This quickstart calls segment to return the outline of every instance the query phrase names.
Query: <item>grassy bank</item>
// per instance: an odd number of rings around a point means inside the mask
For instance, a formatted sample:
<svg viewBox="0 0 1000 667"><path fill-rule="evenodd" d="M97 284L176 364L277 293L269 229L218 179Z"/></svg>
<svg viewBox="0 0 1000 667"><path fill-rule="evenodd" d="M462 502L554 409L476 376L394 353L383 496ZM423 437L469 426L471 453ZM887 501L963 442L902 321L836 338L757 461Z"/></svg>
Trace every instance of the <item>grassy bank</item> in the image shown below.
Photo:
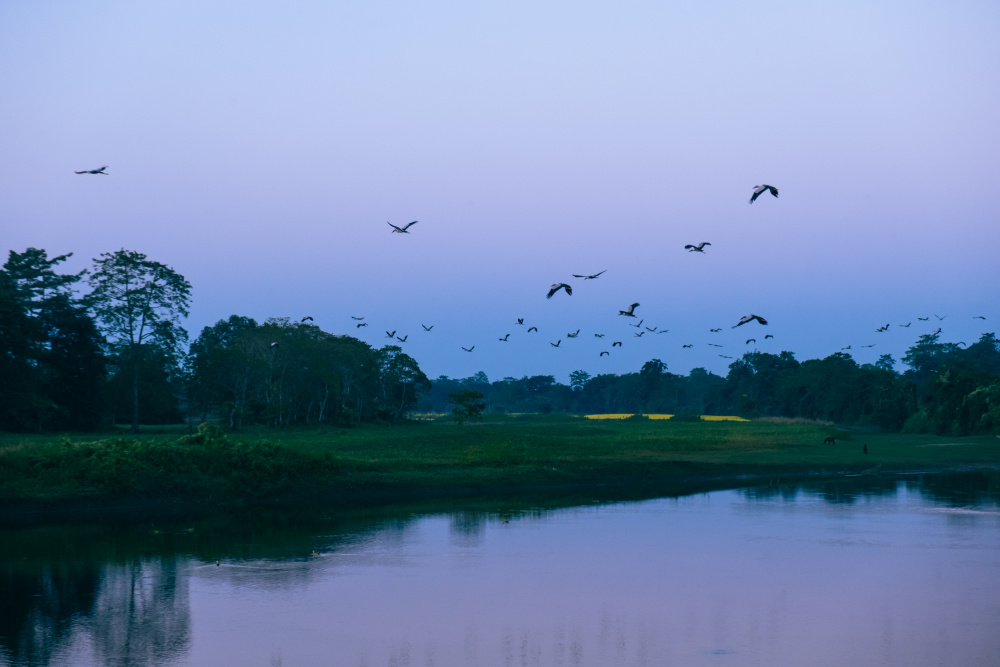
<svg viewBox="0 0 1000 667"><path fill-rule="evenodd" d="M228 434L209 427L194 435L158 434L127 437L0 435L0 511L79 504L158 504L163 503L236 504L251 501L314 497L363 500L388 496L399 497L598 485L717 484L720 488L767 478L883 471L942 470L966 467L1000 467L1000 439L990 436L962 438L845 432L823 424L759 422L677 422L670 420L592 420L566 415L519 415L459 426L446 420L346 429L307 429Z"/></svg>

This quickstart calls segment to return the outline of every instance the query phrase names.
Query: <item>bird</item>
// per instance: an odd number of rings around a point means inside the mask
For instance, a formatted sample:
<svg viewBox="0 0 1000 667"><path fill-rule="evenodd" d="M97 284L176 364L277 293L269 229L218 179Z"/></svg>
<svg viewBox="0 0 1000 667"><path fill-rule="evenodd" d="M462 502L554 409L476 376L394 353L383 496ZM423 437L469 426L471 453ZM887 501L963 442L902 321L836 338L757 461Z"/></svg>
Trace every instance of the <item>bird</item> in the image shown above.
<svg viewBox="0 0 1000 667"><path fill-rule="evenodd" d="M684 248L689 250L689 252L699 252L704 254L704 247L712 244L708 242L702 242L694 246L690 244L684 246Z"/></svg>
<svg viewBox="0 0 1000 667"><path fill-rule="evenodd" d="M538 331L537 327L533 326L526 331L530 332L534 331L536 332Z"/></svg>
<svg viewBox="0 0 1000 667"><path fill-rule="evenodd" d="M551 298L555 293L561 289L565 289L567 295L572 295L572 288L570 285L563 283L559 283L557 284L552 284L547 294L546 298Z"/></svg>
<svg viewBox="0 0 1000 667"><path fill-rule="evenodd" d="M601 351L599 355L600 356L610 355L609 354L609 352L607 351Z"/></svg>
<svg viewBox="0 0 1000 667"><path fill-rule="evenodd" d="M887 330L889 326L889 324L887 324L883 326L876 329L876 332L883 332Z"/></svg>
<svg viewBox="0 0 1000 667"><path fill-rule="evenodd" d="M644 321L645 320L641 320L636 324L630 324L630 326L632 326L636 328L640 328L642 325Z"/></svg>
<svg viewBox="0 0 1000 667"><path fill-rule="evenodd" d="M840 349L843 350L851 350L852 348L852 346L850 345L847 346Z"/></svg>
<svg viewBox="0 0 1000 667"><path fill-rule="evenodd" d="M366 318L363 316L359 317L353 316L351 316L351 318L358 321L363 320Z"/></svg>
<svg viewBox="0 0 1000 667"><path fill-rule="evenodd" d="M955 344L958 346L967 346L965 342L959 342Z"/></svg>
<svg viewBox="0 0 1000 667"><path fill-rule="evenodd" d="M985 321L987 319L983 316L979 315L980 316L973 316L973 319L980 319Z"/></svg>
<svg viewBox="0 0 1000 667"><path fill-rule="evenodd" d="M683 343L682 348L692 348L693 346L693 344L684 344Z"/></svg>
<svg viewBox="0 0 1000 667"><path fill-rule="evenodd" d="M644 335L645 331L644 331L633 334L637 338L643 337L642 336Z"/></svg>
<svg viewBox="0 0 1000 667"><path fill-rule="evenodd" d="M434 324L429 327L425 325L421 324L421 325L424 330L429 332L430 331L434 328Z"/></svg>
<svg viewBox="0 0 1000 667"><path fill-rule="evenodd" d="M649 328L651 327L645 327L646 330L650 332L656 332L657 328L658 327Z"/></svg>
<svg viewBox="0 0 1000 667"><path fill-rule="evenodd" d="M743 316L736 325L731 328L736 328L752 321L756 320L762 325L766 325L768 324L767 320L757 315L751 314L752 315Z"/></svg>
<svg viewBox="0 0 1000 667"><path fill-rule="evenodd" d="M517 318L517 324L519 325L523 325L524 323L524 318Z"/></svg>
<svg viewBox="0 0 1000 667"><path fill-rule="evenodd" d="M773 338L774 336L770 334L767 334L764 336L765 340L768 339Z"/></svg>
<svg viewBox="0 0 1000 667"><path fill-rule="evenodd" d="M270 348L273 349L280 347L279 343L277 342L273 342L270 344Z"/></svg>
<svg viewBox="0 0 1000 667"><path fill-rule="evenodd" d="M472 352L474 350L475 346L474 344L471 348L466 348L463 346L462 345L462 349L468 352Z"/></svg>
<svg viewBox="0 0 1000 667"><path fill-rule="evenodd" d="M365 327L369 326L368 325L368 323L363 322L356 324L356 328Z"/></svg>
<svg viewBox="0 0 1000 667"><path fill-rule="evenodd" d="M935 314L934 316L939 320L943 321L947 316L939 316Z"/></svg>
<svg viewBox="0 0 1000 667"><path fill-rule="evenodd" d="M869 345L863 345L860 347L865 348L870 348L875 346L875 344L871 344Z"/></svg>
<svg viewBox="0 0 1000 667"><path fill-rule="evenodd" d="M910 323L903 324L899 324L898 326L904 328L908 328L911 326L912 322L908 322Z"/></svg>
<svg viewBox="0 0 1000 667"><path fill-rule="evenodd" d="M640 305L639 303L634 303L629 306L627 310L620 310L618 314L631 317L635 317L634 313L634 309Z"/></svg>
<svg viewBox="0 0 1000 667"><path fill-rule="evenodd" d="M408 335L409 334L405 335L402 338L396 337L396 341L397 340L404 343L407 341Z"/></svg>
<svg viewBox="0 0 1000 667"><path fill-rule="evenodd" d="M921 321L928 321L929 319L929 317L918 317L917 319Z"/></svg>
<svg viewBox="0 0 1000 667"><path fill-rule="evenodd" d="M757 342L755 338L751 338L747 339L745 344L750 344L751 342L755 343Z"/></svg>
<svg viewBox="0 0 1000 667"><path fill-rule="evenodd" d="M719 357L728 359L732 359L733 357L731 356L720 354Z"/></svg>
<svg viewBox="0 0 1000 667"><path fill-rule="evenodd" d="M580 329L577 329L576 332L572 333L567 333L567 337L570 338L577 338L580 332Z"/></svg>
<svg viewBox="0 0 1000 667"><path fill-rule="evenodd" d="M709 330L711 331L709 332L721 332L721 328L713 328Z"/></svg>
<svg viewBox="0 0 1000 667"><path fill-rule="evenodd" d="M941 333L942 330L939 326L934 332L933 331L931 335L937 335Z"/></svg>
<svg viewBox="0 0 1000 667"><path fill-rule="evenodd" d="M623 346L621 341L616 341L612 343L612 347L618 346L619 347Z"/></svg>
<svg viewBox="0 0 1000 667"><path fill-rule="evenodd" d="M768 190L774 197L778 198L778 189L770 185L764 184L754 186L754 190L749 202L751 204L762 194Z"/></svg>
<svg viewBox="0 0 1000 667"><path fill-rule="evenodd" d="M559 347L559 346L561 343L561 339L560 339L555 343L551 343L550 341L550 345L554 347Z"/></svg>
<svg viewBox="0 0 1000 667"><path fill-rule="evenodd" d="M98 169L90 170L76 171L73 173L80 174L94 174L109 175L104 171L109 167L105 165Z"/></svg>
<svg viewBox="0 0 1000 667"><path fill-rule="evenodd" d="M408 234L408 228L417 223L419 221L412 221L401 228L391 223L387 222L393 229L391 233L401 233Z"/></svg>
<svg viewBox="0 0 1000 667"><path fill-rule="evenodd" d="M299 321L303 323L307 321L314 321L314 318L310 316L305 316Z"/></svg>
<svg viewBox="0 0 1000 667"><path fill-rule="evenodd" d="M497 339L500 341L504 342L508 342L508 339L510 334L508 332L504 337Z"/></svg>
<svg viewBox="0 0 1000 667"><path fill-rule="evenodd" d="M587 275L571 274L577 278L582 278L585 280L596 279L607 270L605 270L593 275Z"/></svg>
<svg viewBox="0 0 1000 667"><path fill-rule="evenodd" d="M393 332L386 331L386 337L389 338L394 338L396 333L396 330L391 331Z"/></svg>
<svg viewBox="0 0 1000 667"><path fill-rule="evenodd" d="M596 333L595 332L594 337L598 338L602 338L606 335L602 333Z"/></svg>
<svg viewBox="0 0 1000 667"><path fill-rule="evenodd" d="M660 330L656 332L659 336L659 334L664 334L669 333L669 330Z"/></svg>
<svg viewBox="0 0 1000 667"><path fill-rule="evenodd" d="M719 344L710 343L707 345L718 347L724 347L723 345Z"/></svg>

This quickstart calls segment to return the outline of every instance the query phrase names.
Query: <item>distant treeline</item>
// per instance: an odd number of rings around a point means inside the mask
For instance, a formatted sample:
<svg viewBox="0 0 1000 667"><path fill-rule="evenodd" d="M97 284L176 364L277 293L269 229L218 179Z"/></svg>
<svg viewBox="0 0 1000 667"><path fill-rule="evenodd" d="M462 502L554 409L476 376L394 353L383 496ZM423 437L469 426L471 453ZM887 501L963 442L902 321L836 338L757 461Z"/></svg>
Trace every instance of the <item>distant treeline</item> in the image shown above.
<svg viewBox="0 0 1000 667"><path fill-rule="evenodd" d="M1000 432L1000 341L990 332L966 349L959 344L940 343L937 335L923 335L901 360L910 368L901 374L894 371L895 362L890 355L883 355L876 364L859 365L846 353L837 353L820 360L797 361L790 351L777 355L750 351L731 364L725 378L696 367L686 376L669 373L666 364L656 358L644 364L639 372L620 375L604 374L593 377L583 371L574 371L569 387L546 375L490 381L483 372L462 380L441 377L431 382L431 390L420 398L416 409L431 412L449 412L448 395L467 388L483 393L487 412L667 413L690 417L697 415L737 415L750 418L768 416L830 421L838 424L873 427L884 430L959 435Z"/></svg>
<svg viewBox="0 0 1000 667"><path fill-rule="evenodd" d="M1000 432L1000 343L991 332L972 345L941 343L937 335L922 335L901 360L909 369L900 375L891 356L883 355L876 364L859 365L846 353L800 362L789 351L777 355L751 351L732 363L725 378L696 367L687 376L670 373L663 361L651 359L636 373L591 376L582 370L572 373L568 387L545 375L489 381L484 372L465 379L427 379L415 360L393 345L377 349L353 337L328 334L312 324L272 318L262 324L236 314L207 328L190 344L179 319L187 314L190 286L179 273L126 249L100 255L92 270L64 276L54 269L70 255L49 258L44 250L30 248L22 253L11 252L0 273L0 431L87 431L117 424L161 424L212 420L231 428L401 420L411 411L450 412L449 394L468 388L484 394L487 412L669 413L683 415L735 414L747 417L773 416L827 420L840 424L954 435ZM85 277L91 291L79 297L76 290Z"/></svg>

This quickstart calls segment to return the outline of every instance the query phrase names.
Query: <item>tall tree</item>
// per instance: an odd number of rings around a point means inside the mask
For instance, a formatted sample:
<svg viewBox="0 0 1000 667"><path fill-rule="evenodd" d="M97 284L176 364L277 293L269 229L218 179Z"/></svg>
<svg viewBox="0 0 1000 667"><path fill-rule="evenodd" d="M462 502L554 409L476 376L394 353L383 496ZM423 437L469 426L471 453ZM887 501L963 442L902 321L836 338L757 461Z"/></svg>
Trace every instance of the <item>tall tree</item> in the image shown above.
<svg viewBox="0 0 1000 667"><path fill-rule="evenodd" d="M188 315L191 285L184 277L167 266L150 260L142 253L122 249L112 253L104 253L94 260L94 269L89 278L92 291L87 300L105 334L120 354L128 358L132 379L132 433L139 433L139 374L141 357L145 347L153 345L170 354L179 355L181 344L187 340L187 333L180 325L180 317Z"/></svg>

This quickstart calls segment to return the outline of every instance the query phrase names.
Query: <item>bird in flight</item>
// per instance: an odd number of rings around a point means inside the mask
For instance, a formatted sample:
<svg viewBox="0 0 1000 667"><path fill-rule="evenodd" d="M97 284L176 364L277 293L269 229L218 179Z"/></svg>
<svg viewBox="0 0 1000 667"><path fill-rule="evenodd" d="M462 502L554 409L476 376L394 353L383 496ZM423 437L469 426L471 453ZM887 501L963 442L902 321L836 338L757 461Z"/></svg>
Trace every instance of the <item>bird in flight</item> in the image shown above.
<svg viewBox="0 0 1000 667"><path fill-rule="evenodd" d="M468 352L472 352L474 350L475 346L474 344L471 348L466 348L463 346L462 345L462 349Z"/></svg>
<svg viewBox="0 0 1000 667"><path fill-rule="evenodd" d="M707 345L718 347L723 347L723 345L711 343L710 343Z"/></svg>
<svg viewBox="0 0 1000 667"><path fill-rule="evenodd" d="M762 325L766 325L768 324L767 320L757 315L752 314L750 315L744 316L739 320L738 324L733 326L732 328L736 328L752 321L756 320Z"/></svg>
<svg viewBox="0 0 1000 667"><path fill-rule="evenodd" d="M757 342L755 338L750 338L746 340L746 344L750 344L751 342L755 343Z"/></svg>
<svg viewBox="0 0 1000 667"><path fill-rule="evenodd" d="M770 334L767 334L764 336L765 340L768 339L773 338L774 336Z"/></svg>
<svg viewBox="0 0 1000 667"><path fill-rule="evenodd" d="M109 166L102 166L101 168L92 170L75 171L74 173L79 174L95 174L108 175L105 171Z"/></svg>
<svg viewBox="0 0 1000 667"><path fill-rule="evenodd" d="M653 328L647 327L645 327L646 330L650 332L656 332L657 328L658 327L651 327Z"/></svg>
<svg viewBox="0 0 1000 667"><path fill-rule="evenodd" d="M642 336L647 332L644 331L633 334L637 338L643 337Z"/></svg>
<svg viewBox="0 0 1000 667"><path fill-rule="evenodd" d="M719 357L728 359L732 359L733 357L731 356L720 354Z"/></svg>
<svg viewBox="0 0 1000 667"><path fill-rule="evenodd" d="M909 322L909 323L897 325L903 328L907 328L911 326L912 322Z"/></svg>
<svg viewBox="0 0 1000 667"><path fill-rule="evenodd" d="M939 320L942 321L948 316L939 316L935 314L934 316Z"/></svg>
<svg viewBox="0 0 1000 667"><path fill-rule="evenodd" d="M368 325L368 323L363 322L356 324L356 328L367 327Z"/></svg>
<svg viewBox="0 0 1000 667"><path fill-rule="evenodd" d="M875 346L875 344L871 344L869 345L863 345L860 347L865 348L870 348Z"/></svg>
<svg viewBox="0 0 1000 667"><path fill-rule="evenodd" d="M934 332L933 331L931 335L936 335L941 333L942 329L939 326Z"/></svg>
<svg viewBox="0 0 1000 667"><path fill-rule="evenodd" d="M921 321L928 321L929 319L929 317L918 317L917 319Z"/></svg>
<svg viewBox="0 0 1000 667"><path fill-rule="evenodd" d="M559 347L559 346L561 343L561 339L560 339L555 343L551 343L550 341L550 345L554 347Z"/></svg>
<svg viewBox="0 0 1000 667"><path fill-rule="evenodd" d="M635 317L634 313L634 309L640 305L639 303L634 303L629 306L627 310L620 310L618 314L631 317Z"/></svg>
<svg viewBox="0 0 1000 667"><path fill-rule="evenodd" d="M570 285L563 283L559 283L557 284L552 284L547 294L547 298L551 298L555 293L561 289L565 289L567 295L572 295L572 288Z"/></svg>
<svg viewBox="0 0 1000 667"><path fill-rule="evenodd" d="M429 327L425 325L421 324L421 325L424 330L429 332L430 331L434 328L434 324Z"/></svg>
<svg viewBox="0 0 1000 667"><path fill-rule="evenodd" d="M519 325L523 325L524 323L524 318L517 318L517 324Z"/></svg>
<svg viewBox="0 0 1000 667"><path fill-rule="evenodd" d="M628 324L636 328L641 328L644 321L644 319L642 320L640 320L639 323L635 324Z"/></svg>
<svg viewBox="0 0 1000 667"><path fill-rule="evenodd" d="M386 337L389 338L394 338L396 333L396 330L391 331L393 332L386 331Z"/></svg>
<svg viewBox="0 0 1000 667"><path fill-rule="evenodd" d="M609 352L607 351L603 351L601 352L600 352L599 356L602 356L609 355Z"/></svg>
<svg viewBox="0 0 1000 667"><path fill-rule="evenodd" d="M749 202L751 205L762 193L769 191L774 197L778 198L778 189L770 185L765 184L754 186L754 190Z"/></svg>
<svg viewBox="0 0 1000 667"><path fill-rule="evenodd" d="M497 339L500 341L504 342L508 342L508 339L510 334L508 332L504 337Z"/></svg>
<svg viewBox="0 0 1000 667"><path fill-rule="evenodd" d="M572 333L568 333L567 336L569 338L577 338L580 332L580 329L577 329L576 332Z"/></svg>
<svg viewBox="0 0 1000 667"><path fill-rule="evenodd" d="M602 338L606 335L601 333L596 333L595 332L594 337L598 338Z"/></svg>
<svg viewBox="0 0 1000 667"><path fill-rule="evenodd" d="M847 346L840 349L843 350L848 350L852 349L852 346L850 345Z"/></svg>
<svg viewBox="0 0 1000 667"><path fill-rule="evenodd" d="M407 231L410 227L419 221L413 221L409 223L402 227L402 228L392 224L387 221L387 222L393 229L391 233L401 233L408 234L409 232Z"/></svg>
<svg viewBox="0 0 1000 667"><path fill-rule="evenodd" d="M300 322L305 323L303 322L310 321L314 321L314 318L310 316L306 316L302 318Z"/></svg>
<svg viewBox="0 0 1000 667"><path fill-rule="evenodd" d="M582 278L585 280L596 279L607 270L605 270L593 275L587 275L571 274L577 278Z"/></svg>
<svg viewBox="0 0 1000 667"><path fill-rule="evenodd" d="M351 316L352 319L357 321L364 320L365 318L364 316L358 317L355 316Z"/></svg>
<svg viewBox="0 0 1000 667"><path fill-rule="evenodd" d="M682 348L692 348L693 346L693 344L684 344L683 343Z"/></svg>
<svg viewBox="0 0 1000 667"><path fill-rule="evenodd" d="M704 247L712 244L709 242L702 242L694 246L690 244L684 246L684 248L689 250L689 252L694 252L705 253Z"/></svg>
<svg viewBox="0 0 1000 667"><path fill-rule="evenodd" d="M279 343L277 342L273 342L270 344L270 348L272 349L280 347Z"/></svg>
<svg viewBox="0 0 1000 667"><path fill-rule="evenodd" d="M538 331L537 327L533 326L526 331L531 332L533 331L536 332Z"/></svg>
<svg viewBox="0 0 1000 667"><path fill-rule="evenodd" d="M659 336L659 334L664 334L669 333L669 330L660 330L656 332Z"/></svg>
<svg viewBox="0 0 1000 667"><path fill-rule="evenodd" d="M980 319L985 321L986 319L985 317L980 315L981 316L973 316L973 319Z"/></svg>
<svg viewBox="0 0 1000 667"><path fill-rule="evenodd" d="M884 332L889 328L889 324L887 324L877 329L876 328L876 332Z"/></svg>
<svg viewBox="0 0 1000 667"><path fill-rule="evenodd" d="M612 347L618 346L619 347L623 346L621 341L616 341L612 343Z"/></svg>
<svg viewBox="0 0 1000 667"><path fill-rule="evenodd" d="M721 330L721 328L714 328L710 329L710 332L720 332Z"/></svg>
<svg viewBox="0 0 1000 667"><path fill-rule="evenodd" d="M396 336L396 340L400 341L398 342L403 342L405 343L408 337L408 334L401 338L397 337Z"/></svg>

